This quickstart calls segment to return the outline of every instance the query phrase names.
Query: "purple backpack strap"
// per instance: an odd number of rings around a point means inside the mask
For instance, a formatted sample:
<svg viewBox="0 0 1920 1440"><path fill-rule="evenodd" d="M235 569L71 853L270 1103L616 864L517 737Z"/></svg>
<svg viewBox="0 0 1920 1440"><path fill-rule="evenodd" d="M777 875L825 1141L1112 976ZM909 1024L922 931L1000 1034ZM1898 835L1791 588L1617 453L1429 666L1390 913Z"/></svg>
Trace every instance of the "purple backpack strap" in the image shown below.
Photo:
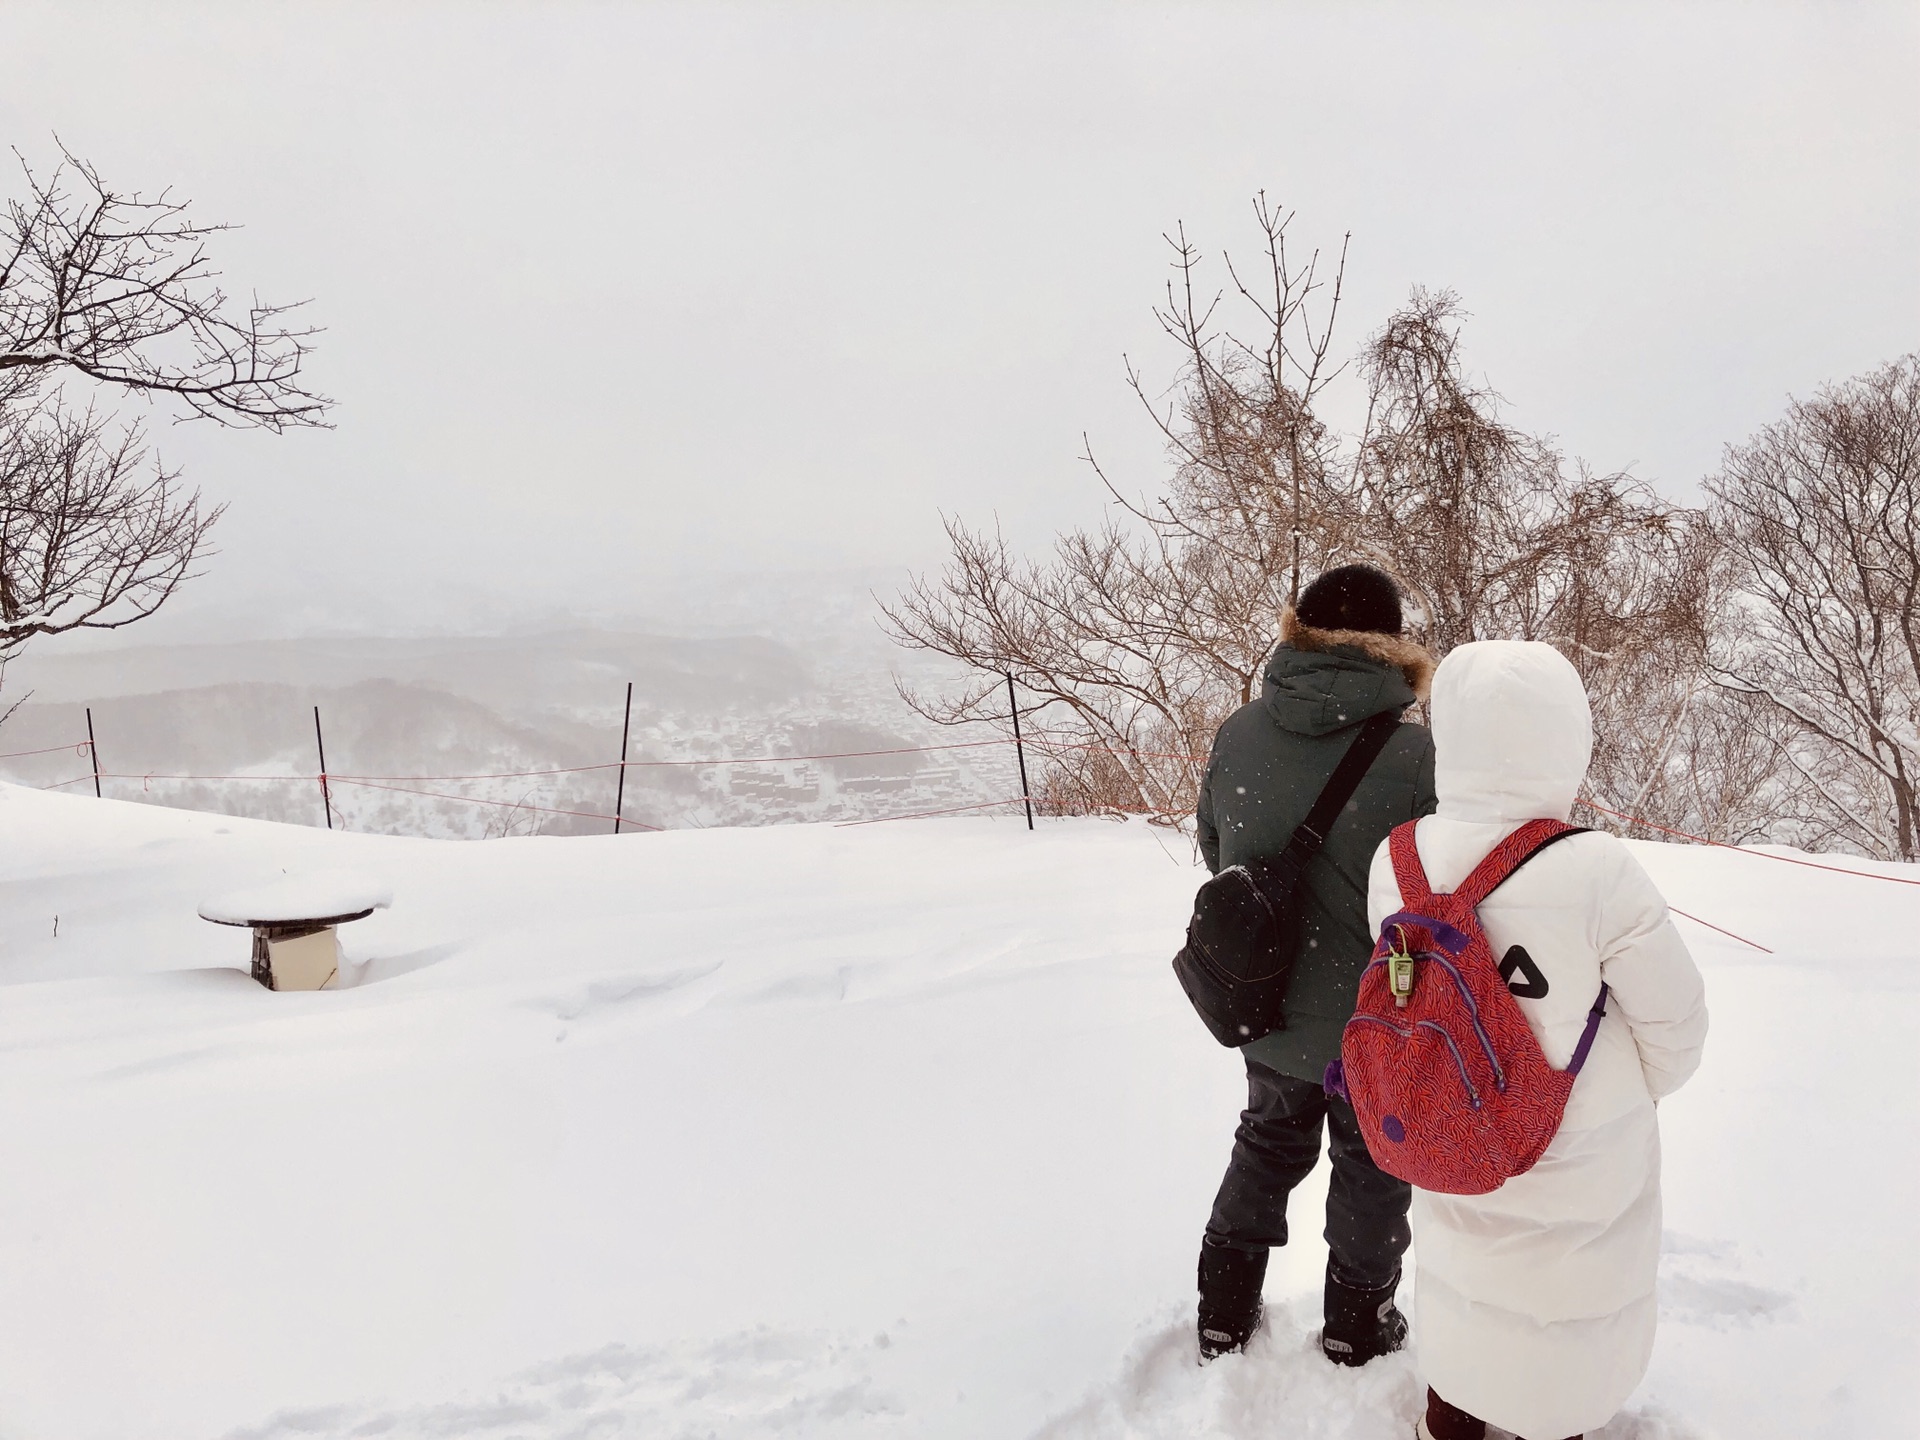
<svg viewBox="0 0 1920 1440"><path fill-rule="evenodd" d="M1344 1066L1342 1058L1336 1058L1326 1065L1323 1075L1323 1089L1327 1093L1351 1104L1351 1097L1345 1085Z"/></svg>
<svg viewBox="0 0 1920 1440"><path fill-rule="evenodd" d="M1596 1037L1598 1029L1605 1014L1609 988L1604 982L1589 1013L1585 1028L1567 1069L1567 1073L1577 1076L1584 1064Z"/></svg>

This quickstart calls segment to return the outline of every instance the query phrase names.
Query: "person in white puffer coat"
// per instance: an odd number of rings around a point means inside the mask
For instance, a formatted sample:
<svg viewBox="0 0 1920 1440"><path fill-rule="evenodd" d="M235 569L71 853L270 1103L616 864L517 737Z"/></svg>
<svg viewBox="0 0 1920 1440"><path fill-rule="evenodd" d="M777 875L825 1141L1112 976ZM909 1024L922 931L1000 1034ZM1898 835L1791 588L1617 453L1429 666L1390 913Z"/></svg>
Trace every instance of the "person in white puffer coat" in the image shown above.
<svg viewBox="0 0 1920 1440"><path fill-rule="evenodd" d="M1553 1142L1532 1169L1483 1196L1413 1191L1416 1361L1430 1389L1419 1433L1434 1440L1480 1440L1489 1422L1530 1440L1559 1440L1605 1425L1646 1373L1656 1326L1656 1276L1662 1227L1657 1101L1683 1084L1698 1066L1707 1027L1703 983L1657 889L1621 841L1605 833L1571 836L1537 854L1484 902L1478 914L1497 957L1523 946L1539 978L1518 971L1510 984L1551 1065L1567 1067L1603 980L1611 990L1607 1011ZM1536 817L1567 820L1590 761L1593 728L1585 689L1571 663L1551 646L1530 642L1475 642L1453 649L1434 674L1431 710L1438 812L1417 822L1417 851L1434 890L1451 890L1509 833ZM1369 920L1374 929L1401 904L1388 846L1381 845L1370 871Z"/></svg>

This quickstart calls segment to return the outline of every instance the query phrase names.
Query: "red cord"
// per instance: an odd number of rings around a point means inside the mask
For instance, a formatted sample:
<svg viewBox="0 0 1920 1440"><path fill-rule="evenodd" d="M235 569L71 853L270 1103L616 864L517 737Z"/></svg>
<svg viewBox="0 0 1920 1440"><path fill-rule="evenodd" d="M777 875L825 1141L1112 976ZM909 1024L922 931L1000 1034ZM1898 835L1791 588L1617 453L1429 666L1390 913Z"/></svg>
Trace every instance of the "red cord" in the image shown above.
<svg viewBox="0 0 1920 1440"><path fill-rule="evenodd" d="M327 775L328 781L457 801L612 821L612 815L479 799L436 792L410 790L381 781L462 781L553 777L622 768L665 768L782 763L894 756L1009 745L1015 742L1004 739L809 755L726 757L703 759L609 762L526 771L465 774ZM1833 873L1920 887L1920 879L1885 875L1807 860L1714 840L1611 809L1590 799L1577 802L1598 813L1698 844ZM1027 742L1040 753L1069 751L1092 752L1199 763L1205 758L1173 752L1151 752L1118 748L1095 742L1066 742L1037 737ZM298 775L210 775L101 772L100 778L194 782L307 782L317 777ZM1023 797L1007 800L851 822L842 825L864 825L894 819L922 818L1016 803ZM82 743L0 754L0 759L21 758L73 750L84 756L90 745ZM59 789L95 777L87 775L40 788ZM650 830L661 829L622 819L622 823Z"/></svg>
<svg viewBox="0 0 1920 1440"><path fill-rule="evenodd" d="M1025 796L1008 799L943 809L851 821L837 822L836 828L847 828L878 823L951 814L980 809L1021 803L1030 798Z"/></svg>
<svg viewBox="0 0 1920 1440"><path fill-rule="evenodd" d="M1740 942L1764 953L1771 954L1776 953L1768 948L1724 928L1681 910L1669 904L1667 908L1673 913Z"/></svg>
<svg viewBox="0 0 1920 1440"><path fill-rule="evenodd" d="M27 751L0 753L0 759L18 758L66 752L70 750L82 758L89 752L90 744L86 740L77 743Z"/></svg>
<svg viewBox="0 0 1920 1440"><path fill-rule="evenodd" d="M1716 841L1615 811L1590 800L1580 799L1578 803L1598 812L1654 830L1715 848L1723 848L1749 855L1820 870L1912 886L1920 886L1920 879L1883 875L1779 855L1745 846Z"/></svg>
<svg viewBox="0 0 1920 1440"><path fill-rule="evenodd" d="M325 777L331 782L419 796L512 809L609 821L619 820L620 824L642 830L660 832L664 828L608 814L540 806L525 802L499 801L394 786L330 775Z"/></svg>

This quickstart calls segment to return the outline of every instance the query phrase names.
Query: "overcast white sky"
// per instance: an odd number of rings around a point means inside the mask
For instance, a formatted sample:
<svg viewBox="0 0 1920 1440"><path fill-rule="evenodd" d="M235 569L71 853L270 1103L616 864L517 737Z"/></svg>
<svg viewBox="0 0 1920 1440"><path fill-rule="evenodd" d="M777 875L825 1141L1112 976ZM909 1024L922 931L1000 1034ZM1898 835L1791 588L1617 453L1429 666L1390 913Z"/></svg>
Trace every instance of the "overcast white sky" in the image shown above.
<svg viewBox="0 0 1920 1440"><path fill-rule="evenodd" d="M1687 495L1721 450L1815 386L1920 347L1920 6L1830 5L831 5L21 4L0 0L0 138L45 162L56 134L121 187L173 186L208 217L245 223L220 246L230 278L271 298L309 296L325 334L312 379L339 401L334 431L273 437L165 428L165 453L230 509L194 608L257 626L266 614L402 630L559 605L610 614L665 575L937 562L940 510L1001 520L1023 544L1099 514L1100 496L1075 458L1084 429L1137 485L1153 483L1158 454L1122 383L1122 352L1169 377L1150 316L1175 221L1208 246L1251 248L1248 200L1260 188L1296 208L1299 241L1352 241L1345 339L1357 343L1415 283L1457 288L1470 311L1469 360L1510 399L1512 417L1589 460Z"/></svg>

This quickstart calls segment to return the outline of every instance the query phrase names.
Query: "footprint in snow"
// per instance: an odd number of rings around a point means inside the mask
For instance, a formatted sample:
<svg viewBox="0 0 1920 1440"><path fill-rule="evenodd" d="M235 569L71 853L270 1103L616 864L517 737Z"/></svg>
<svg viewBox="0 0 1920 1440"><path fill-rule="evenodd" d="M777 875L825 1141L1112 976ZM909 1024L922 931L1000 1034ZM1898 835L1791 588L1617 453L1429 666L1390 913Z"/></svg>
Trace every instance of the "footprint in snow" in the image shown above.
<svg viewBox="0 0 1920 1440"><path fill-rule="evenodd" d="M1274 1440L1408 1440L1426 1400L1411 1351L1384 1357L1356 1370L1330 1365L1317 1347L1318 1296L1311 1296L1269 1306L1266 1322L1244 1353L1199 1366L1190 1311L1169 1309L1146 1327L1114 1378L1034 1433L1030 1440ZM1707 1440L1705 1430L1656 1406L1631 1406L1588 1440ZM1489 1440L1511 1440L1504 1432L1489 1430Z"/></svg>
<svg viewBox="0 0 1920 1440"><path fill-rule="evenodd" d="M1316 1347L1317 1297L1269 1304L1267 1319L1246 1352L1199 1367L1190 1311L1169 1309L1148 1326L1121 1364L1118 1375L1036 1432L1032 1440L1268 1440L1282 1433L1290 1440L1407 1440L1424 1394L1407 1354L1388 1356L1356 1371L1330 1365Z"/></svg>
<svg viewBox="0 0 1920 1440"><path fill-rule="evenodd" d="M887 1348L886 1336L856 1343L822 1334L759 1329L709 1342L650 1347L612 1346L546 1363L520 1374L492 1395L393 1409L347 1405L280 1413L259 1426L231 1432L224 1440L542 1440L597 1440L711 1440L760 1440L799 1435L826 1440L900 1434L901 1406L875 1387L867 1368L874 1352Z"/></svg>
<svg viewBox="0 0 1920 1440"><path fill-rule="evenodd" d="M1755 1283L1741 1274L1747 1267L1738 1247L1730 1243L1668 1231L1663 1236L1658 1295L1663 1320L1715 1329L1742 1327L1790 1318L1797 1302L1792 1291Z"/></svg>
<svg viewBox="0 0 1920 1440"><path fill-rule="evenodd" d="M601 1016L682 988L718 970L723 962L714 961L677 968L607 976L590 981L559 997L549 997L530 1002L535 1008L547 1011L563 1022L572 1022Z"/></svg>

